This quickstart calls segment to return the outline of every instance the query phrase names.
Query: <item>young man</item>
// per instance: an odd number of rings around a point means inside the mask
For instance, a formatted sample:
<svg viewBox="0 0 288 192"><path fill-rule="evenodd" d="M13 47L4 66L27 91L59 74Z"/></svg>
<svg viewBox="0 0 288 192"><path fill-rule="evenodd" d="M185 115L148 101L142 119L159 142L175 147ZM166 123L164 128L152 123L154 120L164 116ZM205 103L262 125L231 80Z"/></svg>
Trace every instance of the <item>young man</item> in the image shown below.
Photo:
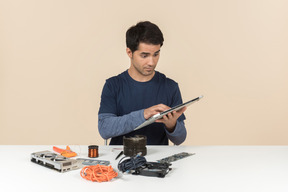
<svg viewBox="0 0 288 192"><path fill-rule="evenodd" d="M139 22L137 25L130 27L126 33L126 43L127 47L126 52L131 61L130 68L117 76L107 79L102 92L100 107L98 115L98 127L100 135L105 139L111 138L110 145L123 145L123 136L128 137L136 135L146 135L148 145L168 145L168 139L177 145L181 144L186 138L186 129L184 123L185 117L183 113L186 109L186 107L179 111L171 113L158 120L154 123L135 131L134 129L152 116L158 113L166 110L183 102L182 101L181 94L177 83L167 77L163 74L155 70L160 56L160 49L163 44L164 39L161 31L156 25L148 21L144 22Z"/></svg>

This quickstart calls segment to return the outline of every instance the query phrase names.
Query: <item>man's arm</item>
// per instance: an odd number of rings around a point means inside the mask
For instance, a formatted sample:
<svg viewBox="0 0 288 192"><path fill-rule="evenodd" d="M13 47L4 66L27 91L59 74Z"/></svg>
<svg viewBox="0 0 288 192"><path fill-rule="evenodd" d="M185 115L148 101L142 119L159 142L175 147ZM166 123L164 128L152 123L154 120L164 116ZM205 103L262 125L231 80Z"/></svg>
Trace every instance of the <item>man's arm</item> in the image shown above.
<svg viewBox="0 0 288 192"><path fill-rule="evenodd" d="M109 113L98 114L98 126L99 132L101 136L103 139L107 139L128 133L134 130L135 126L136 127L145 121L144 114L143 116L144 110L139 110L123 116L119 117L118 118L115 114ZM166 128L166 132L168 139L176 145L179 145L185 141L187 133L186 130L185 126L184 121L177 121L175 128L173 132L169 132Z"/></svg>
<svg viewBox="0 0 288 192"><path fill-rule="evenodd" d="M112 113L104 113L98 114L98 126L99 132L101 136L103 139L107 139L118 136L126 134L133 131L136 127L145 121L143 113L144 113L144 110L138 110L125 115L119 117Z"/></svg>
<svg viewBox="0 0 288 192"><path fill-rule="evenodd" d="M184 121L178 121L178 119L174 130L171 134L166 128L166 132L168 139L176 145L179 145L185 141L187 135L187 131L186 130Z"/></svg>

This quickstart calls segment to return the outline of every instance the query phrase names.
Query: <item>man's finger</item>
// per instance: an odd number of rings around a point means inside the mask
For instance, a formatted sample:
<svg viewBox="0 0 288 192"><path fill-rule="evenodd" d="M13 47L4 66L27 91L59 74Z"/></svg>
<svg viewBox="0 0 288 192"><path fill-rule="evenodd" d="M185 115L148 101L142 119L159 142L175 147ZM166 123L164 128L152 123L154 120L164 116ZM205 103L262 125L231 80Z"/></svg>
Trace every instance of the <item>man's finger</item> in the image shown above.
<svg viewBox="0 0 288 192"><path fill-rule="evenodd" d="M186 106L177 111L177 113L180 113L181 114L185 112L187 108Z"/></svg>

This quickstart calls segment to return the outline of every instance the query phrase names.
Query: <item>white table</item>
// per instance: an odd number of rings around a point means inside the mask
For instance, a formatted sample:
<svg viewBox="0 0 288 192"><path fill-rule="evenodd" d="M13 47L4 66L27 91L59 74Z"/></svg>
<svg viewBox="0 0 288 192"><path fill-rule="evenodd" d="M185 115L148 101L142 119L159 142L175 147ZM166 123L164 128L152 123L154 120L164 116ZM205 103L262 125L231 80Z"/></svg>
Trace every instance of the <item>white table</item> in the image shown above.
<svg viewBox="0 0 288 192"><path fill-rule="evenodd" d="M108 182L97 183L85 180L80 175L80 169L62 173L41 166L31 162L31 153L41 151L48 150L52 151L52 146L35 146L1 145L0 150L1 157L0 160L1 171L0 176L0 183L1 191L25 191L34 192L81 191L85 192L96 191L111 191L115 192L128 191L174 191L213 192L217 191L222 192L284 192L288 192L288 146L147 146L147 153L146 157L147 161L155 161L168 156L183 152L195 153L197 154L171 163L172 170L163 178L150 177L130 175L125 174ZM99 146L99 160L109 160L113 168L117 169L119 159L115 162L115 158L119 152L122 146ZM74 146L75 151L79 153L81 158L87 158L88 150L88 146Z"/></svg>

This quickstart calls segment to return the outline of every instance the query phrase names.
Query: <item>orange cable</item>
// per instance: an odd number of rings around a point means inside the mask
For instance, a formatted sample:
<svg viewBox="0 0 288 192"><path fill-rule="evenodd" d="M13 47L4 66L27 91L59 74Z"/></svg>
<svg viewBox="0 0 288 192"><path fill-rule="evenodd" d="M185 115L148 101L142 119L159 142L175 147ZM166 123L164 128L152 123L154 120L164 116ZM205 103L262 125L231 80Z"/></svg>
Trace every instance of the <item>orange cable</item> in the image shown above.
<svg viewBox="0 0 288 192"><path fill-rule="evenodd" d="M102 182L109 181L118 175L118 173L114 171L111 165L109 166L101 165L97 164L99 165L91 166L87 166L83 167L80 173L81 177L87 180L93 181L93 182L97 181L98 182Z"/></svg>

